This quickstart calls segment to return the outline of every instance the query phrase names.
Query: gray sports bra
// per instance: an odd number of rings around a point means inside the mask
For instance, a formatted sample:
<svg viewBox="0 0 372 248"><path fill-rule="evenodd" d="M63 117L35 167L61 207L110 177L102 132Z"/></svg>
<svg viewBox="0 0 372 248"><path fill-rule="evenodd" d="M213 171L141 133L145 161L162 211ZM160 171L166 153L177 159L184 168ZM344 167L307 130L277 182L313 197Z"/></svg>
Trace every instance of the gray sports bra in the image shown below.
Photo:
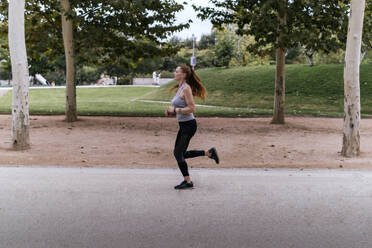
<svg viewBox="0 0 372 248"><path fill-rule="evenodd" d="M183 108L187 106L187 104L185 100L180 97L180 94L182 90L187 84L186 82L181 85L181 86L174 97L173 98L171 102L172 105L177 108ZM194 117L193 113L185 114L177 113L176 116L178 121L181 122L188 121L194 119Z"/></svg>

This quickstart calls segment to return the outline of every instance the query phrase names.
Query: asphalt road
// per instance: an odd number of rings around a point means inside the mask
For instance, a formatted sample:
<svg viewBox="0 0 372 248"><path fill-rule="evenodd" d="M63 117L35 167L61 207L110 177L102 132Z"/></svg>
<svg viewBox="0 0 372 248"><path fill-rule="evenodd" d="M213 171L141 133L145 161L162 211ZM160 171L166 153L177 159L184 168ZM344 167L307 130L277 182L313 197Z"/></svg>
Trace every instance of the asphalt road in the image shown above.
<svg viewBox="0 0 372 248"><path fill-rule="evenodd" d="M30 247L35 248L78 247L101 248L121 247L138 248L156 247L163 248L171 247L256 248L307 247L342 248L372 247L372 172L365 171L327 170L292 170L278 169L274 170L254 169L190 169L190 174L196 188L189 190L178 191L172 188L183 180L178 169L161 168L157 169L139 168L86 168L54 167L0 167L0 248Z"/></svg>

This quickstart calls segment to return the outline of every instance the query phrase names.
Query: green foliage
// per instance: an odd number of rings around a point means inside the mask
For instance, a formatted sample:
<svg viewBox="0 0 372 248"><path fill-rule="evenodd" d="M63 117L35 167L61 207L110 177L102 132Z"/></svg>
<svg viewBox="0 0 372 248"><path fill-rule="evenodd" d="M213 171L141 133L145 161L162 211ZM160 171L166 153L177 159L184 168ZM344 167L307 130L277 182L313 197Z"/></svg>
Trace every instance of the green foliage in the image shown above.
<svg viewBox="0 0 372 248"><path fill-rule="evenodd" d="M284 48L297 47L299 43L306 48L328 52L335 51L344 46L342 40L338 39L337 35L344 32L349 8L349 1L322 1L321 5L318 1L289 1L285 0L281 1L267 0L263 1L255 0L240 1L230 0L223 1L215 0L211 0L215 7L193 7L199 11L199 16L204 19L209 18L216 27L221 27L225 24L237 24L237 28L236 33L240 35L250 35L254 37L255 42L246 47L249 51L258 54L269 53L278 47ZM279 24L279 17L284 18L286 16L286 24ZM279 34L283 35L282 39L278 40Z"/></svg>
<svg viewBox="0 0 372 248"><path fill-rule="evenodd" d="M182 42L182 46L186 48L192 49L193 47L193 42L192 38L187 38Z"/></svg>
<svg viewBox="0 0 372 248"><path fill-rule="evenodd" d="M176 46L181 46L182 44L182 40L181 38L176 36L172 36L170 40L169 41L170 44L175 47Z"/></svg>
<svg viewBox="0 0 372 248"><path fill-rule="evenodd" d="M372 62L372 50L370 50L367 52L366 53L363 60L362 59L362 64L370 64L371 66Z"/></svg>
<svg viewBox="0 0 372 248"><path fill-rule="evenodd" d="M340 50L328 53L320 52L314 54L314 63L317 64L342 64L344 63L345 55L345 51L341 49Z"/></svg>
<svg viewBox="0 0 372 248"><path fill-rule="evenodd" d="M286 59L286 64L300 63L303 61L300 61L299 56L300 56L302 52L300 47L298 46L299 47L290 48L287 50Z"/></svg>
<svg viewBox="0 0 372 248"><path fill-rule="evenodd" d="M155 57L157 58L152 58L144 59L140 62L138 64L136 68L132 69L132 72L136 74L151 73L151 75L153 71L159 70L164 63L165 59L160 57Z"/></svg>
<svg viewBox="0 0 372 248"><path fill-rule="evenodd" d="M177 66L180 65L186 64L190 64L190 58L192 55L192 49L182 48L175 56L168 58L166 58L167 67L163 66L162 69L165 70L170 71L174 71ZM200 68L213 67L215 66L215 53L214 51L210 49L205 49L207 50L197 50L195 55L196 57L197 63L196 68Z"/></svg>
<svg viewBox="0 0 372 248"><path fill-rule="evenodd" d="M133 79L132 75L123 75L119 77L117 81L117 85L129 85L133 84Z"/></svg>
<svg viewBox="0 0 372 248"><path fill-rule="evenodd" d="M206 49L204 50L199 50L197 53L197 63L196 68L201 69L199 68L203 68L214 67L215 65L216 58L214 50L210 49Z"/></svg>
<svg viewBox="0 0 372 248"><path fill-rule="evenodd" d="M222 66L228 67L230 63L231 60L241 54L238 54L238 47L237 49L239 37L234 33L232 24L228 26L226 25L218 31L214 31L216 32L216 40L215 38L216 43L213 49L216 58L215 63L215 65L219 67Z"/></svg>
<svg viewBox="0 0 372 248"><path fill-rule="evenodd" d="M65 84L65 72L60 70L55 70L51 71L46 72L48 73L43 74L44 78L46 78L47 81L51 83L54 82L56 86L66 85Z"/></svg>
<svg viewBox="0 0 372 248"><path fill-rule="evenodd" d="M372 27L372 0L366 0L365 14L364 17L363 33L362 40L362 51L364 52L372 49L372 31L371 33Z"/></svg>
<svg viewBox="0 0 372 248"><path fill-rule="evenodd" d="M7 38L5 35L0 33L0 79L4 80L8 80L11 79L11 65L9 56L9 52ZM0 22L0 30L4 25L6 24L4 24Z"/></svg>
<svg viewBox="0 0 372 248"><path fill-rule="evenodd" d="M9 80L13 77L12 76L10 61L8 60L1 60L1 57L0 60L0 80Z"/></svg>
<svg viewBox="0 0 372 248"><path fill-rule="evenodd" d="M77 85L82 85L93 84L97 82L97 81L100 77L100 71L96 68L87 66L83 66L83 67L78 68L76 74L76 81Z"/></svg>
<svg viewBox="0 0 372 248"><path fill-rule="evenodd" d="M222 36L220 40L219 38L215 47L216 61L216 66L223 66L228 67L230 63L230 62L233 57L235 53L234 48L234 42L230 37L224 36Z"/></svg>
<svg viewBox="0 0 372 248"><path fill-rule="evenodd" d="M199 42L198 43L198 49L200 50L204 50L210 48L215 45L216 41L216 32L214 31L209 34L203 34L201 37Z"/></svg>
<svg viewBox="0 0 372 248"><path fill-rule="evenodd" d="M76 59L76 64L83 65L95 65L113 67L122 67L123 69L107 73L124 74L128 70L136 67L139 62L146 58L152 58L156 56L169 56L174 54L178 51L178 47L173 47L163 40L171 34L189 26L189 23L174 25L176 13L183 9L183 5L178 4L173 0L147 0L125 1L108 0L104 1L88 0L71 0L72 10L68 14L69 18L73 19L74 27L74 43ZM56 0L35 0L26 2L25 24L26 30L26 43L32 69L36 67L39 72L45 68L40 67L47 59L51 65L64 54L61 30L61 17L60 2ZM7 23L8 0L0 0L0 22ZM0 25L0 34L7 35L7 25Z"/></svg>
<svg viewBox="0 0 372 248"><path fill-rule="evenodd" d="M174 78L174 76L173 72L165 71L161 71L160 74L161 74L160 78Z"/></svg>
<svg viewBox="0 0 372 248"><path fill-rule="evenodd" d="M177 61L179 56L177 55L173 56L175 57L167 57L163 59L163 62L161 67L159 68L166 71L171 71L176 70L174 69L178 66Z"/></svg>

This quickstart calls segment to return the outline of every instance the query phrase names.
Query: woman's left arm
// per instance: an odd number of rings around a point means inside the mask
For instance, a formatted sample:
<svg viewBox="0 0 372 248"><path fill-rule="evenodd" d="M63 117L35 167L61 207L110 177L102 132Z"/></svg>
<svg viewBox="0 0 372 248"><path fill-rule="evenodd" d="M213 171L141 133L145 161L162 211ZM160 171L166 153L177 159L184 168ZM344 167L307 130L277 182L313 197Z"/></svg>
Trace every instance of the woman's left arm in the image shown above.
<svg viewBox="0 0 372 248"><path fill-rule="evenodd" d="M191 88L190 87L184 88L186 89L183 89L184 94L186 103L188 105L184 108L177 108L176 111L183 114L187 114L195 112L196 108L194 98L192 94Z"/></svg>

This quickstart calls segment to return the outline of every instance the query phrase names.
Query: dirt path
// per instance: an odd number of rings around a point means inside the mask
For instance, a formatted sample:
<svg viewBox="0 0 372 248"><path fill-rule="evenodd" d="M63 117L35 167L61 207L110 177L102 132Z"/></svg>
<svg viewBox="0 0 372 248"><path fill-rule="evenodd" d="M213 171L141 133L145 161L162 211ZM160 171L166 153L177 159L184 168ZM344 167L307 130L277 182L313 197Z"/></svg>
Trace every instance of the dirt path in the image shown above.
<svg viewBox="0 0 372 248"><path fill-rule="evenodd" d="M30 122L30 132L32 147L26 151L13 151L9 149L11 144L10 130L11 116L0 115L0 165L50 165L83 166L108 165L108 166L177 167L172 151L179 123L173 118L113 117L80 117L80 121L72 124L64 122L64 116L32 116ZM372 168L372 119L362 120L361 141L361 149L362 153L360 158L346 159L340 156L342 137L342 119L327 118L289 117L286 125L269 125L270 118L197 118L199 129L191 141L189 149L207 149L214 145L219 152L221 163L217 165L211 160L205 157L189 159L188 164L192 167L253 167L278 168L282 167L295 168L323 168L366 169Z"/></svg>

